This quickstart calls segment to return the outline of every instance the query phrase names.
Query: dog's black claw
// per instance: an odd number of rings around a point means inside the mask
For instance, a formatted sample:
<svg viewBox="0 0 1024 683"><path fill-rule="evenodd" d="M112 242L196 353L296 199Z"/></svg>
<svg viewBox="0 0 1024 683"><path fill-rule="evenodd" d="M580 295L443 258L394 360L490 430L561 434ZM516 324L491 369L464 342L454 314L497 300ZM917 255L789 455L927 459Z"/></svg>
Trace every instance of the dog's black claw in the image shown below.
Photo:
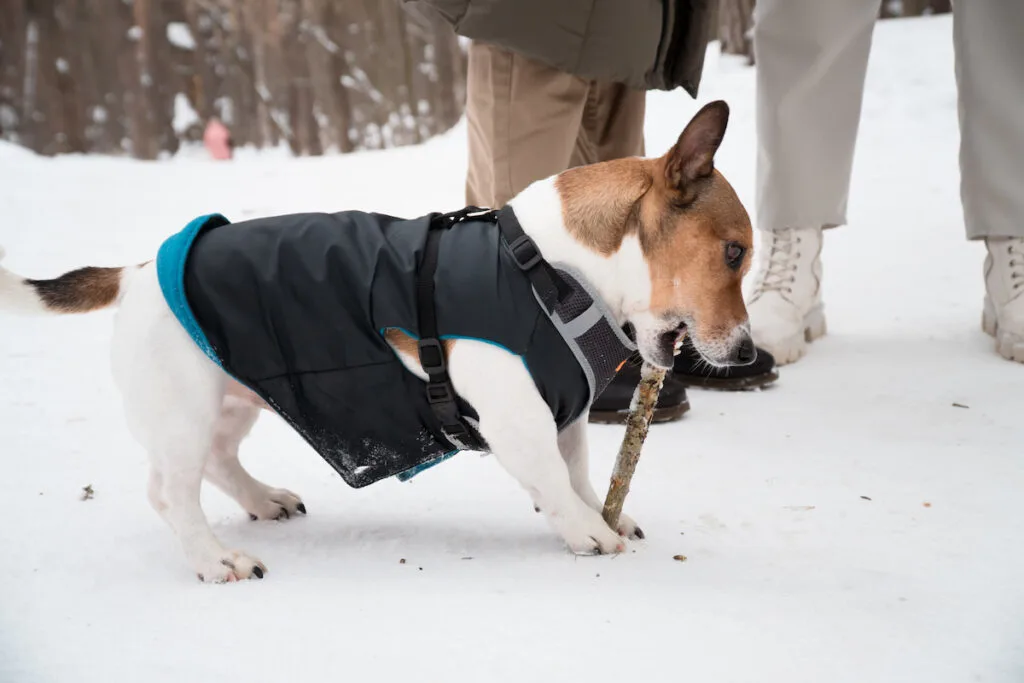
<svg viewBox="0 0 1024 683"><path fill-rule="evenodd" d="M264 573L262 569L258 566L254 566L252 570L253 575L255 575L257 579L261 579L264 577Z"/></svg>
<svg viewBox="0 0 1024 683"><path fill-rule="evenodd" d="M305 514L307 514L307 510L305 505L303 504L305 503L300 503L297 505L297 509L300 513Z"/></svg>
<svg viewBox="0 0 1024 683"><path fill-rule="evenodd" d="M257 515L250 513L249 516L251 521L257 521L258 519Z"/></svg>
<svg viewBox="0 0 1024 683"><path fill-rule="evenodd" d="M534 508L535 513L539 513L541 512L541 508L540 507L535 505Z"/></svg>
<svg viewBox="0 0 1024 683"><path fill-rule="evenodd" d="M197 577L201 582L205 582L205 579L203 574L201 573L197 573Z"/></svg>
<svg viewBox="0 0 1024 683"><path fill-rule="evenodd" d="M635 530L635 537L641 540L645 538L645 534L644 533L640 527L636 527Z"/></svg>

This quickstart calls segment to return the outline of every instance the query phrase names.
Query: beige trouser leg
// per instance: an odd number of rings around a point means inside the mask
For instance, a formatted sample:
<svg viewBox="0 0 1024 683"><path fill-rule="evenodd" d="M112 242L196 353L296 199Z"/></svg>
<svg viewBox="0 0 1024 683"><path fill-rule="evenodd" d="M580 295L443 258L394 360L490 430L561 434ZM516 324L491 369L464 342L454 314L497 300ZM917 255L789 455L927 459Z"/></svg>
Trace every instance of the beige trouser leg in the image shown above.
<svg viewBox="0 0 1024 683"><path fill-rule="evenodd" d="M845 224L851 172L872 33L879 7L878 0L758 0L755 6L754 48L756 61L758 154L757 158L756 225L763 230L833 226Z"/></svg>
<svg viewBox="0 0 1024 683"><path fill-rule="evenodd" d="M646 99L646 94L618 84L591 83L583 113L581 125L569 166L572 167L633 156L643 156L645 152L643 129Z"/></svg>
<svg viewBox="0 0 1024 683"><path fill-rule="evenodd" d="M757 227L767 230L840 225L846 222L847 200L866 69L877 5L873 0L760 0L755 7L755 42L758 96ZM959 0L954 3L954 39L959 100L961 192L968 238L1024 236L1024 9L1024 2L997 0Z"/></svg>
<svg viewBox="0 0 1024 683"><path fill-rule="evenodd" d="M646 94L620 85L593 83L493 46L474 42L469 51L466 115L469 129L469 161L466 188L467 204L499 208L530 184L577 165L616 158L643 154L643 123Z"/></svg>
<svg viewBox="0 0 1024 683"><path fill-rule="evenodd" d="M1024 237L1024 3L1019 0L959 0L953 3L957 82L959 95L961 192L968 239L988 237Z"/></svg>

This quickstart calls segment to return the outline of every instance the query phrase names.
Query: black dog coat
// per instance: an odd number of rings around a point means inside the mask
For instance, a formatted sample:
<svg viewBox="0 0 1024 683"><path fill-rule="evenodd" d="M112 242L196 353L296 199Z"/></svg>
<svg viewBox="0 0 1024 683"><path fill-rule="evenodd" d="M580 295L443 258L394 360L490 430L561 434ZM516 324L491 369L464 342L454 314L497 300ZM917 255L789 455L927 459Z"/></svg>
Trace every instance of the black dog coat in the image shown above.
<svg viewBox="0 0 1024 683"><path fill-rule="evenodd" d="M162 245L156 262L161 288L173 312L201 349L228 373L265 400L354 488L394 475L405 478L465 447L445 433L426 395L426 383L408 371L382 336L393 327L419 339L422 313L417 304L418 278L431 228L441 231L433 283L437 330L441 339L472 339L496 345L521 358L560 431L581 417L635 348L582 277L568 269L551 267L538 255L523 265L509 247L509 231L526 241L510 207L496 213L433 215L410 220L358 212L296 214L232 223L218 214L199 217ZM539 263L557 283L557 292L538 293L526 265L536 270ZM463 416L476 418L471 406L456 399Z"/></svg>

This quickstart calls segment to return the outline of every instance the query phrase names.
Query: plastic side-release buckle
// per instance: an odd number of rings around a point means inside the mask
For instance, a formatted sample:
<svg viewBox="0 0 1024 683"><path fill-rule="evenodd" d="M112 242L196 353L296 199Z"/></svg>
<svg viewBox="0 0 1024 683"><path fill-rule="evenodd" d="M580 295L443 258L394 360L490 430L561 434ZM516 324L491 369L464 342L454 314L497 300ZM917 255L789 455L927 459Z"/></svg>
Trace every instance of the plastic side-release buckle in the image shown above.
<svg viewBox="0 0 1024 683"><path fill-rule="evenodd" d="M433 376L446 373L447 367L444 350L440 340L432 338L418 340L418 350L419 360L422 368L429 376Z"/></svg>
<svg viewBox="0 0 1024 683"><path fill-rule="evenodd" d="M514 240L509 244L509 248L514 259L519 267L524 271L532 269L542 261L542 257L540 252L533 240L527 235L523 234Z"/></svg>

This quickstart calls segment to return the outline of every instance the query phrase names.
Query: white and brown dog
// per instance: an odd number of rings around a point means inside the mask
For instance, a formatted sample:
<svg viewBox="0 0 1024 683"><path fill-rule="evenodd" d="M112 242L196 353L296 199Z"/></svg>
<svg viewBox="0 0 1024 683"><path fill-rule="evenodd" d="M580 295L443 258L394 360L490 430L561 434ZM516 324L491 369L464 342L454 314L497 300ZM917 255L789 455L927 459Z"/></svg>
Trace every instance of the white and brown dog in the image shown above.
<svg viewBox="0 0 1024 683"><path fill-rule="evenodd" d="M740 282L750 263L752 232L748 213L712 161L725 132L729 109L722 101L705 106L687 126L674 146L661 158L630 158L576 168L530 186L510 203L523 228L549 260L568 264L592 283L621 326L632 325L642 358L655 366L670 368L682 333L688 333L700 354L714 367L749 359L752 349ZM30 280L0 269L0 311L31 313L80 313L118 305L112 352L113 373L122 396L129 429L150 456L149 500L175 532L194 571L207 582L262 577L266 566L244 551L226 549L213 533L201 508L199 492L204 478L220 488L257 519L272 519L306 511L298 495L255 480L239 463L238 448L260 413L263 402L204 355L175 318L161 292L153 262L130 268L87 268L50 280ZM516 356L492 345L471 340L447 342L449 371L455 390L479 414L479 431L502 466L526 489L558 533L575 553L615 553L624 549L623 538L639 534L636 524L624 515L617 530L607 527L600 514L602 503L589 481L586 415L559 432L528 371ZM387 338L409 371L424 379L412 340L394 332Z"/></svg>

